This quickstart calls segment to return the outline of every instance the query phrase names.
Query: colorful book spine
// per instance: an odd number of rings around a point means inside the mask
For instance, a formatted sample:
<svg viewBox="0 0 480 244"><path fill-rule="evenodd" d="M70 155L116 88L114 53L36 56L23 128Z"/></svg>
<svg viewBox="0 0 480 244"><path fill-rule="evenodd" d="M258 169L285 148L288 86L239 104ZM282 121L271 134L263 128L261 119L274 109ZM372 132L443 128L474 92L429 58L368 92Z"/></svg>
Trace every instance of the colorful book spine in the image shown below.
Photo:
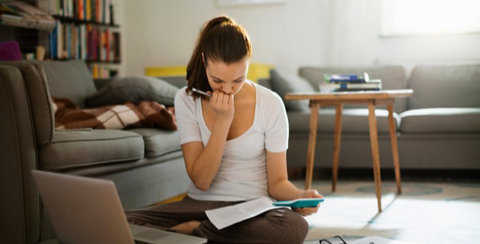
<svg viewBox="0 0 480 244"><path fill-rule="evenodd" d="M83 20L84 20L85 16L84 15L84 0L77 0L78 8L77 7L78 15L78 19Z"/></svg>
<svg viewBox="0 0 480 244"><path fill-rule="evenodd" d="M86 7L85 5L86 11L86 20L88 21L92 20L91 15L91 0L86 0Z"/></svg>

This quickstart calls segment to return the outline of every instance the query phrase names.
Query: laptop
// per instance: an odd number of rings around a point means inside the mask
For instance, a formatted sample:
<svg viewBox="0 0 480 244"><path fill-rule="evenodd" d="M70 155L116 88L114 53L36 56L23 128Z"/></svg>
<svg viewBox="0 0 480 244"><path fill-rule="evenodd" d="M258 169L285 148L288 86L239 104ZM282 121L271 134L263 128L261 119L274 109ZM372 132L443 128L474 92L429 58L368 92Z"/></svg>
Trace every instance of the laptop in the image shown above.
<svg viewBox="0 0 480 244"><path fill-rule="evenodd" d="M59 243L104 243L126 244L139 243L158 243L195 244L206 243L208 239L155 229L128 223L115 186L112 181L34 170L32 170L33 177L58 239Z"/></svg>

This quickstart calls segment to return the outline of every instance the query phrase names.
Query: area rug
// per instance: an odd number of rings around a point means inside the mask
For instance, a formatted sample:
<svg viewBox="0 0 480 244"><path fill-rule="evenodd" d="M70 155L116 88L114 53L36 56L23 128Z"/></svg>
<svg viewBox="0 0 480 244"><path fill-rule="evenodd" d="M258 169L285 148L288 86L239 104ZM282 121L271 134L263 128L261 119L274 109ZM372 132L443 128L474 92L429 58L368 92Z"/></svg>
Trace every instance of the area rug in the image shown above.
<svg viewBox="0 0 480 244"><path fill-rule="evenodd" d="M306 243L318 243L319 239L332 237L338 235L344 238L347 242L367 236L377 236L412 243L480 243L480 183L444 183L402 182L402 195L396 195L396 182L382 182L382 212L378 213L377 203L374 182L346 181L337 183L337 189L336 193L331 193L331 182L315 181L312 188L317 189L325 198L317 214L307 217L310 227ZM302 187L304 182L294 181L297 186Z"/></svg>

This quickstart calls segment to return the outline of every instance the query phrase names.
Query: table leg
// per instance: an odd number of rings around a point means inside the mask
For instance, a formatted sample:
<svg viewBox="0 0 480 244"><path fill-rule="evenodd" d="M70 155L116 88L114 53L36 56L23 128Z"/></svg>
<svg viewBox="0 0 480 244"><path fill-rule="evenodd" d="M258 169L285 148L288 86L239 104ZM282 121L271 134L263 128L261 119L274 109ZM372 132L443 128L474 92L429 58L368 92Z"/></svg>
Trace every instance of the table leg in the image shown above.
<svg viewBox="0 0 480 244"><path fill-rule="evenodd" d="M378 146L377 125L375 111L375 106L374 101L368 102L369 118L369 125L371 145L372 153L373 165L375 185L377 199L378 207L379 212L382 212L381 201L381 175L380 171L379 152Z"/></svg>
<svg viewBox="0 0 480 244"><path fill-rule="evenodd" d="M399 162L398 149L396 131L396 127L393 115L393 105L388 103L387 108L387 109L389 113L388 118L389 121L390 133L392 150L394 166L395 170L395 174L397 186L397 190L398 194L401 194L402 190L401 189L401 182L400 167Z"/></svg>
<svg viewBox="0 0 480 244"><path fill-rule="evenodd" d="M342 116L342 112L343 104L337 104L336 109L335 121L334 136L334 146L332 172L332 192L335 192L336 188L337 179L338 173L338 165L340 149L341 136Z"/></svg>
<svg viewBox="0 0 480 244"><path fill-rule="evenodd" d="M312 178L314 161L315 152L316 136L317 134L318 120L319 104L313 103L315 104L311 104L311 114L310 118L309 137L308 147L307 158L306 172L305 183L305 189L310 189L311 187Z"/></svg>

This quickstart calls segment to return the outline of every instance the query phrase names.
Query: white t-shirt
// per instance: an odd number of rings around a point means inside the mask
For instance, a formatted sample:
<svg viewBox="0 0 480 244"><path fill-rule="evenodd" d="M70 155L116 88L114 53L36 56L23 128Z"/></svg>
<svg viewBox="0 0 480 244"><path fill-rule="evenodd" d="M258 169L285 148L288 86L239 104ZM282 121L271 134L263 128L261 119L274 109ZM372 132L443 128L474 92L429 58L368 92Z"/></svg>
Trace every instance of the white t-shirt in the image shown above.
<svg viewBox="0 0 480 244"><path fill-rule="evenodd" d="M210 187L207 191L200 190L191 182L187 195L193 199L211 201L238 201L254 199L268 195L266 163L266 150L273 152L285 152L288 146L288 122L284 105L281 99L277 94L266 88L255 84L256 98L254 121L252 125L245 133L238 137L227 141L224 150L220 167ZM202 106L200 97L196 99L186 93L186 86L175 95L175 112L181 144L197 141L201 141L205 147L211 135L203 117Z"/></svg>

